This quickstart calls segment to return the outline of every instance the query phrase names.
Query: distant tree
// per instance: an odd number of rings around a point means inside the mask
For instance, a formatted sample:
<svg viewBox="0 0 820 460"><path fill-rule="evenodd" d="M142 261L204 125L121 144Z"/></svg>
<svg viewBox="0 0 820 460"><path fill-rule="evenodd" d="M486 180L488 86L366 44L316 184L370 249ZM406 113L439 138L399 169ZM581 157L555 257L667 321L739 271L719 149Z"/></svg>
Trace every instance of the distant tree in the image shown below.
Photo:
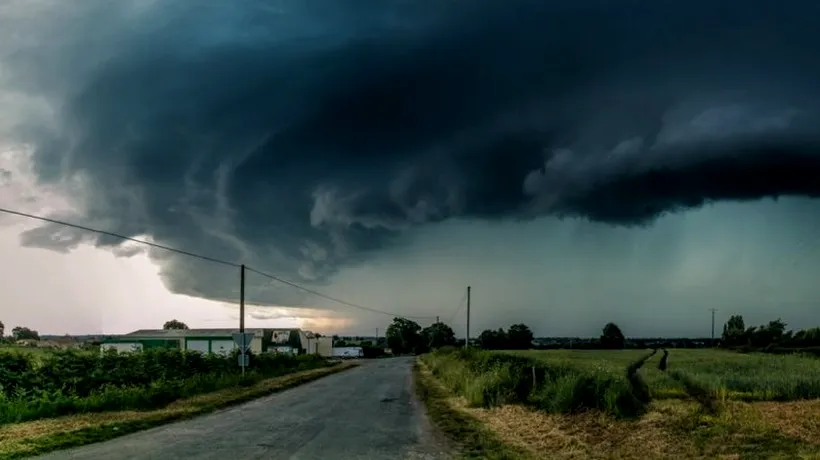
<svg viewBox="0 0 820 460"><path fill-rule="evenodd" d="M507 349L513 349L520 350L532 348L533 334L529 327L524 324L515 324L510 326L507 332Z"/></svg>
<svg viewBox="0 0 820 460"><path fill-rule="evenodd" d="M175 319L168 321L163 325L163 329L166 330L186 330L190 328L184 323Z"/></svg>
<svg viewBox="0 0 820 460"><path fill-rule="evenodd" d="M400 354L413 352L422 345L421 338L421 326L417 323L411 320L403 318L394 318L393 322L387 328L385 335L387 340L387 344L394 354Z"/></svg>
<svg viewBox="0 0 820 460"><path fill-rule="evenodd" d="M741 340L739 344L747 345L751 345L753 341L757 334L757 326L749 326L746 330L741 337Z"/></svg>
<svg viewBox="0 0 820 460"><path fill-rule="evenodd" d="M789 330L783 334L782 339L783 344L786 345L790 344L793 340L794 331L790 330Z"/></svg>
<svg viewBox="0 0 820 460"><path fill-rule="evenodd" d="M491 330L489 329L482 331L477 340L479 347L483 349L493 350L504 349L508 348L508 339L507 334L503 329L499 328L498 330Z"/></svg>
<svg viewBox="0 0 820 460"><path fill-rule="evenodd" d="M454 345L456 341L454 332L450 326L440 322L436 322L422 330L421 335L428 348L435 349L450 345Z"/></svg>
<svg viewBox="0 0 820 460"><path fill-rule="evenodd" d="M742 315L732 315L724 325L722 337L722 344L726 346L741 345L746 339L746 330L744 321Z"/></svg>
<svg viewBox="0 0 820 460"><path fill-rule="evenodd" d="M12 335L15 340L40 340L39 334L37 331L30 329L26 327L17 326L12 329Z"/></svg>
<svg viewBox="0 0 820 460"><path fill-rule="evenodd" d="M4 322L3 324L1 320L0 322L0 339L4 338L5 336L5 327Z"/></svg>
<svg viewBox="0 0 820 460"><path fill-rule="evenodd" d="M780 344L783 339L787 325L780 317L777 320L771 321L764 327L760 327L764 332L762 338L766 345L771 345Z"/></svg>
<svg viewBox="0 0 820 460"><path fill-rule="evenodd" d="M758 327L749 329L747 334L744 338L744 342L756 347L764 347L773 346L781 343L783 338L786 327L786 323L780 319L778 319Z"/></svg>
<svg viewBox="0 0 820 460"><path fill-rule="evenodd" d="M809 347L820 346L820 328L816 327L798 331L793 335L790 346L801 347Z"/></svg>
<svg viewBox="0 0 820 460"><path fill-rule="evenodd" d="M600 340L601 346L605 348L620 349L624 348L625 344L625 336L617 325L611 322L604 326Z"/></svg>

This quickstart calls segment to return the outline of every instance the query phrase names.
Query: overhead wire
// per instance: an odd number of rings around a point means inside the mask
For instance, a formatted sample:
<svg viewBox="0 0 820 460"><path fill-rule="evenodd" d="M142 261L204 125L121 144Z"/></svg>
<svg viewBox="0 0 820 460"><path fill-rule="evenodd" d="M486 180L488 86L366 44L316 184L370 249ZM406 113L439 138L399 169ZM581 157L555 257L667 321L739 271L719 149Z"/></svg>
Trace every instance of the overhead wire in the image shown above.
<svg viewBox="0 0 820 460"><path fill-rule="evenodd" d="M231 262L174 248L167 246L111 232L49 218L12 210L5 208L0 208L0 212L19 216L41 221L65 226L91 232L97 233L122 239L179 254L237 268L242 265Z"/></svg>
<svg viewBox="0 0 820 460"><path fill-rule="evenodd" d="M118 238L140 244L182 255L236 268L240 268L244 265L217 258L175 248L112 232L41 216L0 207L0 212L36 220ZM367 307L325 294L299 284L245 265L245 270L249 271L278 282L331 301L353 308L380 314L409 319L433 319L435 316L421 316L405 315L393 312Z"/></svg>
<svg viewBox="0 0 820 460"><path fill-rule="evenodd" d="M461 298L461 299L458 306L453 314L450 318L448 322L452 325L456 317L465 303L467 296L466 291L465 291Z"/></svg>
<svg viewBox="0 0 820 460"><path fill-rule="evenodd" d="M287 285L322 298L350 307L367 311L398 317L409 319L431 319L436 318L433 316L419 316L405 315L393 312L371 308L343 300L300 285L277 276L269 274L253 268L246 266L246 270L270 279Z"/></svg>

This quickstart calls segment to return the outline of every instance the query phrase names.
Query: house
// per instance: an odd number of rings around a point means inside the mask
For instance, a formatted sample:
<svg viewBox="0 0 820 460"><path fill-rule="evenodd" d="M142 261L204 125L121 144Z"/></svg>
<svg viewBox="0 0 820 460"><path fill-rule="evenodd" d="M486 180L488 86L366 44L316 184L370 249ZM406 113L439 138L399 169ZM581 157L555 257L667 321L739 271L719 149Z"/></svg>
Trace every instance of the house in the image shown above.
<svg viewBox="0 0 820 460"><path fill-rule="evenodd" d="M236 347L233 338L233 334L238 333L238 329L186 329L184 330L139 330L128 334L108 337L102 341L101 350L111 349L123 352L156 348L165 348L224 354L231 353ZM306 340L301 340L305 332L298 329L246 329L245 332L254 334L250 349L252 353L277 352L286 352L300 354L307 351Z"/></svg>

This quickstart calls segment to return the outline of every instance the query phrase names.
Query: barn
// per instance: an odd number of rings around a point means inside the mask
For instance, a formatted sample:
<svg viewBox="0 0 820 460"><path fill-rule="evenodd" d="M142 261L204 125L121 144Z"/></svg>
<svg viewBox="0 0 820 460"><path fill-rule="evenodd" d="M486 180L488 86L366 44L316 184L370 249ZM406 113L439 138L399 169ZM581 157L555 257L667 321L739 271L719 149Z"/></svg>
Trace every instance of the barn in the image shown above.
<svg viewBox="0 0 820 460"><path fill-rule="evenodd" d="M233 340L233 334L237 333L239 329L187 329L185 330L138 330L128 334L108 337L101 343L101 349L105 350L112 349L121 352L158 348L165 348L187 350L208 353L230 354L236 347ZM254 337L251 346L251 352L256 354L275 350L284 346L289 346L300 351L305 348L301 342L301 331L290 329L246 329L245 333L253 333Z"/></svg>

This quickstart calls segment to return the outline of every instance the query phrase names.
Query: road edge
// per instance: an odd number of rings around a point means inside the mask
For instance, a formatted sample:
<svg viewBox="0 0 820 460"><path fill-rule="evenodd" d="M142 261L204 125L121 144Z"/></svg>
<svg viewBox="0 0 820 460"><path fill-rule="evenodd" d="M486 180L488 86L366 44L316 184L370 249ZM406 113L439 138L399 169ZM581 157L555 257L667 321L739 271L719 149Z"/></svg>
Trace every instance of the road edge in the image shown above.
<svg viewBox="0 0 820 460"><path fill-rule="evenodd" d="M419 356L413 363L412 371L415 391L419 400L425 407L427 414L435 429L449 441L455 458L493 460L528 459L530 455L502 441L493 431L488 428L479 420L451 405L448 400L452 397L427 367Z"/></svg>
<svg viewBox="0 0 820 460"><path fill-rule="evenodd" d="M236 397L223 399L217 403L205 404L189 410L172 411L156 410L154 414L140 419L111 423L38 437L21 443L29 448L9 451L0 453L0 460L9 460L34 457L57 451L80 447L105 441L168 424L198 417L276 394L313 381L357 367L361 364L346 362L327 367L297 372L264 380L249 388L246 392L238 393ZM205 394L179 401L171 404L183 404L188 400L193 400L209 394ZM231 389L222 389L214 393L224 392Z"/></svg>

